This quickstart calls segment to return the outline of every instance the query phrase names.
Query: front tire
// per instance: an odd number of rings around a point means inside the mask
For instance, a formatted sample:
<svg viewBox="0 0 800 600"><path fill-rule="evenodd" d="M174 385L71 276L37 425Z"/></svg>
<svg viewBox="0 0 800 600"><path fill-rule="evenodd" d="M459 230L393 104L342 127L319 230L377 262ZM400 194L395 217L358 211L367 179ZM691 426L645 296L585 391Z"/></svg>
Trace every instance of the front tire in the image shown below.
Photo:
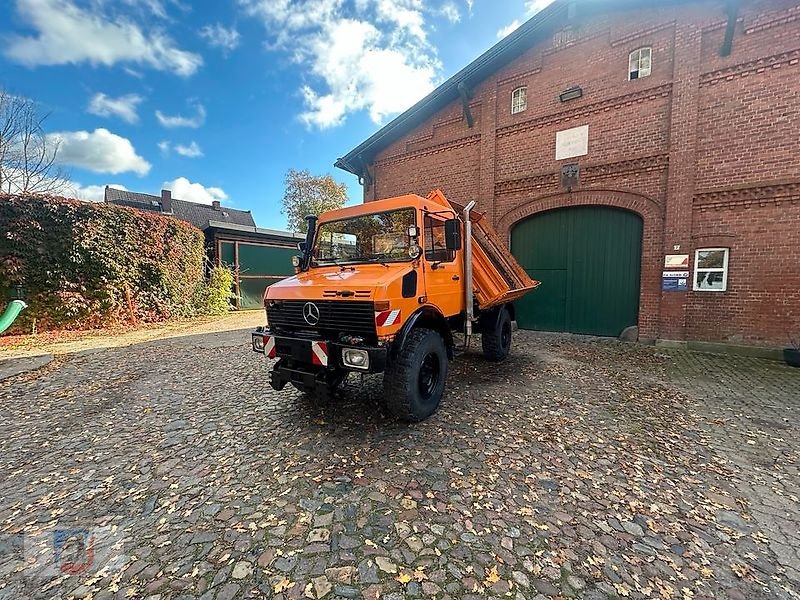
<svg viewBox="0 0 800 600"><path fill-rule="evenodd" d="M510 352L512 337L512 323L510 314L507 308L501 307L499 316L493 312L488 315L486 319L482 321L482 348L485 359L491 362L500 362L506 359Z"/></svg>
<svg viewBox="0 0 800 600"><path fill-rule="evenodd" d="M444 390L449 364L444 340L437 332L423 327L411 331L406 340L404 347L399 349L397 357L388 365L384 377L384 393L389 411L399 419L410 422L419 422L430 416L438 409Z"/></svg>

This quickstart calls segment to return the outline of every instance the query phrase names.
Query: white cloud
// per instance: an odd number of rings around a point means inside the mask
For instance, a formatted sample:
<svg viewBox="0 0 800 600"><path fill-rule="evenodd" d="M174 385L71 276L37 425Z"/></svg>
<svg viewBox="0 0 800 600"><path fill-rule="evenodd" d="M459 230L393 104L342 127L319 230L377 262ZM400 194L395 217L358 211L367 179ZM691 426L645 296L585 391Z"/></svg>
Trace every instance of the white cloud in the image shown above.
<svg viewBox="0 0 800 600"><path fill-rule="evenodd" d="M553 0L526 0L525 4L526 18L530 18L553 2Z"/></svg>
<svg viewBox="0 0 800 600"><path fill-rule="evenodd" d="M103 202L105 195L105 185L90 185L84 186L74 181L66 191L65 195L78 199L96 202ZM127 190L127 188L119 184L109 184L108 187L123 190Z"/></svg>
<svg viewBox="0 0 800 600"><path fill-rule="evenodd" d="M161 141L157 144L157 145L160 151L163 155L165 155L169 154L170 148L170 142L165 140Z"/></svg>
<svg viewBox="0 0 800 600"><path fill-rule="evenodd" d="M505 37L517 29L521 24L521 23L529 19L553 2L553 0L526 0L524 6L525 10L523 20L522 22L518 19L516 19L506 26L497 31L497 38L500 39Z"/></svg>
<svg viewBox="0 0 800 600"><path fill-rule="evenodd" d="M158 121L162 126L169 128L177 128L181 127L194 128L199 128L205 122L206 112L205 107L199 103L194 103L195 113L193 116L174 115L166 115L158 109L155 114Z"/></svg>
<svg viewBox="0 0 800 600"><path fill-rule="evenodd" d="M143 158L137 154L131 142L126 138L117 135L103 128L97 128L93 132L83 131L61 132L47 134L48 142L58 142L57 163L81 167L95 172L116 174L131 171L141 176L149 172L151 165Z"/></svg>
<svg viewBox="0 0 800 600"><path fill-rule="evenodd" d="M94 65L112 66L118 63L130 63L187 76L196 72L203 62L200 55L180 49L168 35L157 29L147 33L127 15L107 13L115 6L96 2L85 8L80 7L71 0L17 0L17 11L21 20L37 33L32 36L11 36L6 40L4 53L10 60L29 66L75 64L88 63Z"/></svg>
<svg viewBox="0 0 800 600"><path fill-rule="evenodd" d="M117 116L130 124L138 121L137 107L144 100L139 94L129 94L114 98L110 97L103 93L97 93L91 99L87 109L89 113L104 117Z"/></svg>
<svg viewBox="0 0 800 600"><path fill-rule="evenodd" d="M240 44L240 35L235 27L226 28L218 22L214 24L204 26L200 31L200 36L208 42L211 46L220 48L226 52L234 50Z"/></svg>
<svg viewBox="0 0 800 600"><path fill-rule="evenodd" d="M205 204L210 204L214 201L224 201L229 197L220 187L206 187L199 183L190 182L186 177L179 177L173 180L165 182L162 186L163 189L171 190L174 198Z"/></svg>
<svg viewBox="0 0 800 600"><path fill-rule="evenodd" d="M511 23L497 31L497 38L500 39L504 38L517 29L518 29L521 23L518 19L514 19Z"/></svg>
<svg viewBox="0 0 800 600"><path fill-rule="evenodd" d="M202 157L203 153L199 145L193 140L189 145L179 144L175 145L174 149L176 153L182 156L190 158Z"/></svg>
<svg viewBox="0 0 800 600"><path fill-rule="evenodd" d="M443 4L438 12L450 22L454 24L459 22L461 19L461 15L460 11L453 1L448 1Z"/></svg>
<svg viewBox="0 0 800 600"><path fill-rule="evenodd" d="M366 110L375 123L381 124L388 117L408 108L432 90L442 68L435 49L428 41L426 31L426 16L437 14L438 9L418 0L354 0L353 6L343 0L238 0L247 13L259 18L264 24L269 50L288 52L293 61L301 67L305 82L299 90L306 106L299 116L309 126L327 128L342 124L350 113Z"/></svg>
<svg viewBox="0 0 800 600"><path fill-rule="evenodd" d="M166 19L168 16L165 6L160 0L110 0L112 1L120 2L136 10L140 13L147 15L151 14L162 19ZM108 2L109 0L99 0L102 1Z"/></svg>

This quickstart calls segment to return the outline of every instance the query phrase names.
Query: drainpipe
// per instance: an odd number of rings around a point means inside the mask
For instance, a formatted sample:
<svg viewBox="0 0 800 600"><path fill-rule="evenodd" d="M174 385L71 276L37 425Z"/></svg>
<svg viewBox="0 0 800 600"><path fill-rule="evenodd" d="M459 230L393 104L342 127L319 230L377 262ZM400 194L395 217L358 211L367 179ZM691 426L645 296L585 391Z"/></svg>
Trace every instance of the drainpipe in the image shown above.
<svg viewBox="0 0 800 600"><path fill-rule="evenodd" d="M474 303L473 292L473 275L472 252L472 225L470 219L470 212L476 203L474 200L468 203L463 212L464 226L465 232L464 239L465 249L464 253L465 293L466 312L465 333L465 345L469 345L469 340L472 334L472 328L474 316L473 303Z"/></svg>

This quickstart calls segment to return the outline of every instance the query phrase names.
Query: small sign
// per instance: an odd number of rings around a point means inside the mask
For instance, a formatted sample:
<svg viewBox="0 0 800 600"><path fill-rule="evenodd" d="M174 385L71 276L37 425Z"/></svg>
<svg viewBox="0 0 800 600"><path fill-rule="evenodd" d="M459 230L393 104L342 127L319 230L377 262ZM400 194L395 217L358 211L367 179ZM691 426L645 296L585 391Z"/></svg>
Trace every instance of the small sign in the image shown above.
<svg viewBox="0 0 800 600"><path fill-rule="evenodd" d="M680 277L672 277L662 276L662 290L672 292L682 292L688 290L688 278Z"/></svg>
<svg viewBox="0 0 800 600"><path fill-rule="evenodd" d="M683 269L688 269L689 265L689 254L669 254L665 255L664 268Z"/></svg>
<svg viewBox="0 0 800 600"><path fill-rule="evenodd" d="M662 278L684 278L689 279L689 271L662 271Z"/></svg>
<svg viewBox="0 0 800 600"><path fill-rule="evenodd" d="M589 125L581 126L556 132L556 160L561 160L581 156L588 154L588 141Z"/></svg>

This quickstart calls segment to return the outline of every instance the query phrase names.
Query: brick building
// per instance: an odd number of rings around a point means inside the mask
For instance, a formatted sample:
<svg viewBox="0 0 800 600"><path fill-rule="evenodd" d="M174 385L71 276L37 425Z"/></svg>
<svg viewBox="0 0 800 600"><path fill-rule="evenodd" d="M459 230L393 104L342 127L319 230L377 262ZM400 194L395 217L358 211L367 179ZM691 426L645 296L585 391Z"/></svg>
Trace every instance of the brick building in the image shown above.
<svg viewBox="0 0 800 600"><path fill-rule="evenodd" d="M544 284L517 308L522 327L614 335L627 325L638 325L642 339L700 340L759 345L785 345L788 332L800 333L800 4L799 0L616 1L557 0L414 106L337 161L335 165L359 176L366 201L412 192L424 195L437 186L460 203L473 199L508 241L522 265Z"/></svg>

